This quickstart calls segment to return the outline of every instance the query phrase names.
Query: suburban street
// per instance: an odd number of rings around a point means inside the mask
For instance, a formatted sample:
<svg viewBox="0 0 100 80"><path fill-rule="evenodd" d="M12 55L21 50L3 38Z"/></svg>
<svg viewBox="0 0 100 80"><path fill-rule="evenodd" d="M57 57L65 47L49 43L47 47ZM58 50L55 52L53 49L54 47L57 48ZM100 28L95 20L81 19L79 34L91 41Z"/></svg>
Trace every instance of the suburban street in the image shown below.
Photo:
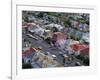
<svg viewBox="0 0 100 80"><path fill-rule="evenodd" d="M23 11L22 20L23 18L22 27L22 60L23 66L21 66L25 69L30 68L41 68L58 67L68 67L85 66L89 66L89 14L76 14L64 13L40 12L34 12L36 13L29 11Z"/></svg>

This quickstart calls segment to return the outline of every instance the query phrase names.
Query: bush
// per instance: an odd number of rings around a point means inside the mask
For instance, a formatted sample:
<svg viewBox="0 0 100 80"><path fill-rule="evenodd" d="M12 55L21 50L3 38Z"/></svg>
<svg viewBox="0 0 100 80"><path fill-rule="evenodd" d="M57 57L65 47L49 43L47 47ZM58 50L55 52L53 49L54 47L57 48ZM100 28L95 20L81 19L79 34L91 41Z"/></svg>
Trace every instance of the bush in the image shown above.
<svg viewBox="0 0 100 80"><path fill-rule="evenodd" d="M55 27L53 27L52 30L54 32L58 32L58 29Z"/></svg>
<svg viewBox="0 0 100 80"><path fill-rule="evenodd" d="M89 66L89 58L87 58L83 60L83 62L85 65Z"/></svg>
<svg viewBox="0 0 100 80"><path fill-rule="evenodd" d="M70 20L65 20L64 23L65 27L71 27L71 23Z"/></svg>
<svg viewBox="0 0 100 80"><path fill-rule="evenodd" d="M77 59L84 60L84 57L80 55L76 56Z"/></svg>
<svg viewBox="0 0 100 80"><path fill-rule="evenodd" d="M70 35L70 38L74 40L75 40L75 35Z"/></svg>
<svg viewBox="0 0 100 80"><path fill-rule="evenodd" d="M51 44L51 40L52 41L50 37L48 37L44 40L49 44Z"/></svg>

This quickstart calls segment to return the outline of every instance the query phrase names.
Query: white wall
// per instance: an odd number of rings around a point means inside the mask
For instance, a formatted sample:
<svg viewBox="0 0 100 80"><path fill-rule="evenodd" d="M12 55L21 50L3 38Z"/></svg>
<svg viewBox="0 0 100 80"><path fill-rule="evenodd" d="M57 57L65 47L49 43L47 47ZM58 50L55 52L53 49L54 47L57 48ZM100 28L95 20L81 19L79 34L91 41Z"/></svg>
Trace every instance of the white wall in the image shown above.
<svg viewBox="0 0 100 80"><path fill-rule="evenodd" d="M11 1L9 0L1 0L0 5L0 80L7 80L8 78L9 75L10 77L10 61L11 55L10 57L11 51L10 52L11 47L11 24L10 26L11 20L11 15L10 17L11 13L10 11L11 7ZM98 14L97 17L98 15L97 22L98 26L94 26L97 27L97 31L99 31L96 33L100 34L100 21L99 23L100 19L100 7L99 0L34 0L32 1L37 1L37 3L39 2L43 3L41 2L54 3L66 4L83 5L92 5L96 6L98 10L97 13ZM94 75L80 76L67 76L66 74L66 77L62 77L58 78L57 77L49 79L47 78L42 80L65 80L67 79L74 80L78 79L76 80L90 80L88 79L95 80L99 80L99 78L98 78L100 74L100 68L99 70L98 68L99 74ZM99 43L100 39L99 35L95 35L98 37L98 45L95 46L98 46L98 49L100 48L100 44L99 46L100 42ZM99 59L100 54L98 50L98 63L99 64L98 67L100 67L100 57Z"/></svg>

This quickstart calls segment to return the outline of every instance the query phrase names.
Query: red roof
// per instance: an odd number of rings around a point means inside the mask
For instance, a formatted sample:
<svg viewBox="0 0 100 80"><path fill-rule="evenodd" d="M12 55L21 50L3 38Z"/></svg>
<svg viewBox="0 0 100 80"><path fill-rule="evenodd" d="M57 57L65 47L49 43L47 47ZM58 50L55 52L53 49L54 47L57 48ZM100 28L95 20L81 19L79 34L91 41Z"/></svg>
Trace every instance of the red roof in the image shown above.
<svg viewBox="0 0 100 80"><path fill-rule="evenodd" d="M37 25L34 23L26 23L22 24L23 29L24 28L29 27L35 27Z"/></svg>
<svg viewBox="0 0 100 80"><path fill-rule="evenodd" d="M58 40L66 39L67 36L60 32L57 32L53 33L53 39L57 41Z"/></svg>
<svg viewBox="0 0 100 80"><path fill-rule="evenodd" d="M89 48L89 46L84 44L74 44L70 46L73 50L78 51L82 50L86 48Z"/></svg>
<svg viewBox="0 0 100 80"><path fill-rule="evenodd" d="M80 54L84 56L85 55L89 55L89 48L90 47L86 48L80 51Z"/></svg>
<svg viewBox="0 0 100 80"><path fill-rule="evenodd" d="M35 49L34 48L30 48L27 50L22 52L22 56L26 56L32 54L32 52L35 52Z"/></svg>

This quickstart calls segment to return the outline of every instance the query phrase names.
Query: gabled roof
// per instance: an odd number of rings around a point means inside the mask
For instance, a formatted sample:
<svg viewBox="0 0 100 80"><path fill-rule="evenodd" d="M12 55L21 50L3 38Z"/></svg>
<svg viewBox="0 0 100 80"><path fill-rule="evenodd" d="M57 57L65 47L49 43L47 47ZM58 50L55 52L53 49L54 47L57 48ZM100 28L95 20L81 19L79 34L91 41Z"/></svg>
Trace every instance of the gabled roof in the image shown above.
<svg viewBox="0 0 100 80"><path fill-rule="evenodd" d="M22 53L22 56L26 56L32 54L32 52L36 52L36 49L34 48L30 48L26 50L25 49Z"/></svg>
<svg viewBox="0 0 100 80"><path fill-rule="evenodd" d="M66 39L67 36L64 34L60 32L54 32L53 34L53 38L54 37L59 40L60 39Z"/></svg>
<svg viewBox="0 0 100 80"><path fill-rule="evenodd" d="M86 48L89 48L89 46L84 44L74 44L70 46L73 50L78 51L82 50Z"/></svg>
<svg viewBox="0 0 100 80"><path fill-rule="evenodd" d="M22 26L23 28L28 27L36 27L36 24L32 22L33 23L26 23L22 24Z"/></svg>

